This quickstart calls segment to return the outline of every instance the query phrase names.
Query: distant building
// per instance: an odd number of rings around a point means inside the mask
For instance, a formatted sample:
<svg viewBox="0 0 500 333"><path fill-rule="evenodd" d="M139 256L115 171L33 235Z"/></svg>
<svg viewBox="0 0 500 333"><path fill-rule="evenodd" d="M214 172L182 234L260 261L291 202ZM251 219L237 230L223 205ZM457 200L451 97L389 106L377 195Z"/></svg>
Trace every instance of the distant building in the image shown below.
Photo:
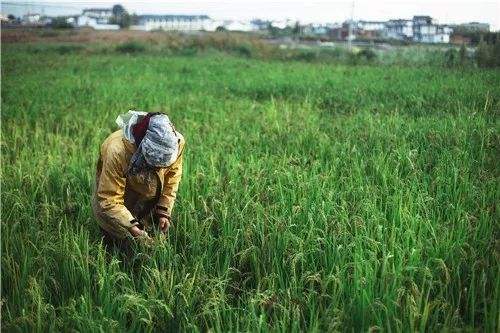
<svg viewBox="0 0 500 333"><path fill-rule="evenodd" d="M356 28L360 30L381 32L385 29L386 23L387 22L377 21L365 21L361 20L361 21L356 22Z"/></svg>
<svg viewBox="0 0 500 333"><path fill-rule="evenodd" d="M386 26L384 32L385 37L392 39L405 40L411 40L413 37L413 21L404 19L396 19L386 22Z"/></svg>
<svg viewBox="0 0 500 333"><path fill-rule="evenodd" d="M245 21L227 20L229 21L224 21L224 24L222 25L226 30L231 31L235 31L248 32L255 31L259 30L259 27L255 25L250 21Z"/></svg>
<svg viewBox="0 0 500 333"><path fill-rule="evenodd" d="M328 33L331 39L336 40L343 41L348 40L349 34L349 22L345 22L341 25L337 26L331 28ZM354 32L353 30L353 34L354 36Z"/></svg>
<svg viewBox="0 0 500 333"><path fill-rule="evenodd" d="M488 23L472 22L468 22L470 23L466 23L457 25L455 27L465 31L476 32L489 32L490 30L490 26Z"/></svg>
<svg viewBox="0 0 500 333"><path fill-rule="evenodd" d="M149 31L155 30L178 31L199 31L204 30L211 31L215 29L213 22L207 15L140 15L137 19L137 25L132 26L131 29Z"/></svg>
<svg viewBox="0 0 500 333"><path fill-rule="evenodd" d="M386 22L376 21L357 21L354 25L354 30L357 38L366 39L374 39L382 37L386 24Z"/></svg>
<svg viewBox="0 0 500 333"><path fill-rule="evenodd" d="M96 30L117 30L120 28L119 25L113 24L109 24L110 19L114 16L111 8L90 8L88 9L84 9L81 15L77 16L71 24L75 25L79 27L88 27L92 28Z"/></svg>
<svg viewBox="0 0 500 333"><path fill-rule="evenodd" d="M315 36L324 36L328 34L330 29L329 27L323 24L318 24L312 23L301 27L302 32L304 35Z"/></svg>
<svg viewBox="0 0 500 333"><path fill-rule="evenodd" d="M413 37L414 41L432 43L435 35L437 34L437 26L433 20L430 16L414 16L412 21L413 25Z"/></svg>
<svg viewBox="0 0 500 333"><path fill-rule="evenodd" d="M384 34L385 38L413 41L423 43L449 43L451 34L454 30L450 27L445 25L439 25L431 16L414 16L412 20L401 19L388 21L385 25Z"/></svg>
<svg viewBox="0 0 500 333"><path fill-rule="evenodd" d="M98 19L83 15L76 17L75 22L76 26L81 27L88 27L92 28L96 30L119 30L120 26L115 24L99 23ZM72 23L73 25L72 21L67 23Z"/></svg>
<svg viewBox="0 0 500 333"><path fill-rule="evenodd" d="M437 24L437 22L429 16L413 16L413 40L417 42L426 43L449 43L450 35L452 33L452 29L450 27Z"/></svg>
<svg viewBox="0 0 500 333"><path fill-rule="evenodd" d="M87 9L84 9L81 16L84 16L89 18L94 19L97 24L108 24L110 19L113 17L113 13L111 8L91 8Z"/></svg>
<svg viewBox="0 0 500 333"><path fill-rule="evenodd" d="M22 24L27 25L36 25L40 24L41 15L37 13L28 13L22 16Z"/></svg>

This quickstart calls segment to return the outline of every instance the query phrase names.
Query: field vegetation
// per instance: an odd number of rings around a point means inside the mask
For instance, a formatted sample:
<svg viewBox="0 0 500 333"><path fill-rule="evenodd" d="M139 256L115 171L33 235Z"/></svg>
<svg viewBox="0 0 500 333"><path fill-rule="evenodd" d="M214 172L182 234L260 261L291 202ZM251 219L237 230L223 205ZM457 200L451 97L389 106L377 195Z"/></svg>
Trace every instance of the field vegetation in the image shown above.
<svg viewBox="0 0 500 333"><path fill-rule="evenodd" d="M70 53L103 54L121 53L130 55L144 53L166 56L185 56L206 55L212 53L223 53L246 58L276 61L299 61L324 64L363 65L435 66L460 68L467 67L500 67L500 35L494 35L481 43L476 47L433 45L392 45L388 43L354 47L353 51L348 51L343 42L336 42L331 46L322 46L313 41L304 40L287 42L280 39L270 39L264 35L258 34L230 33L226 32L189 34L177 33L132 31L110 32L88 30L26 29L18 29L2 32L2 41L10 43L30 43L27 51L32 53L51 52L62 54Z"/></svg>
<svg viewBox="0 0 500 333"><path fill-rule="evenodd" d="M216 49L199 53L153 52L162 45L144 41L145 49L131 53L119 49L130 39L104 45L38 42L2 44L2 144L1 205L2 329L9 332L76 331L90 332L215 331L443 331L463 330L493 332L500 330L499 199L499 142L500 70L432 65L407 66L362 62L356 64L270 59ZM126 259L118 252L106 253L90 205L99 145L115 129L114 118L130 109L167 112L186 139L184 175L174 212L173 227L166 237L157 236L154 248L138 246L133 257Z"/></svg>

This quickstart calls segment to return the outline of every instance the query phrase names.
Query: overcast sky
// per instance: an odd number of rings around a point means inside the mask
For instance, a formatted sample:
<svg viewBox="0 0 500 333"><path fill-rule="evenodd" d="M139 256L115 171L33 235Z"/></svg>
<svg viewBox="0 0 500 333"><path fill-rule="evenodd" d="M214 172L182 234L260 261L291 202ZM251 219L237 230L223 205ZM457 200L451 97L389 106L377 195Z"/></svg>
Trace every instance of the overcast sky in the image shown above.
<svg viewBox="0 0 500 333"><path fill-rule="evenodd" d="M350 17L353 11L355 19L374 20L386 20L392 18L410 18L414 15L429 15L437 19L441 23L456 23L476 21L489 23L493 29L500 30L500 0L377 0L354 0L354 10L352 10L352 1L342 0L226 0L219 1L209 0L142 1L126 0L49 0L45 1L27 0L7 0L2 2L2 13L20 15L28 11L42 12L48 15L60 15L80 12L83 7L108 7L119 2L130 12L134 12L138 14L206 14L214 18L222 19L249 19L253 18L274 19L284 19L288 18L306 23L313 22L340 22Z"/></svg>

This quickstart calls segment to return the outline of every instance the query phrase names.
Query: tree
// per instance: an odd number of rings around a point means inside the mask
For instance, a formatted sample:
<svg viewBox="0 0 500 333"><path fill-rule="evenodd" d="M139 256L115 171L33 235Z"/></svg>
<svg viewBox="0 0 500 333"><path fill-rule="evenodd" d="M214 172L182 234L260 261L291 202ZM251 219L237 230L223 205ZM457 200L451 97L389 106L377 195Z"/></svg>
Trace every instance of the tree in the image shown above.
<svg viewBox="0 0 500 333"><path fill-rule="evenodd" d="M13 15L11 14L10 13L7 17L9 21L15 21L16 19L17 18Z"/></svg>
<svg viewBox="0 0 500 333"><path fill-rule="evenodd" d="M299 37L301 33L301 29L300 22L298 21L296 21L294 26L292 30L292 34L297 38L295 39L299 39Z"/></svg>
<svg viewBox="0 0 500 333"><path fill-rule="evenodd" d="M69 29L73 27L69 22L68 24L67 18L63 16L59 16L52 19L51 26L56 29Z"/></svg>
<svg viewBox="0 0 500 333"><path fill-rule="evenodd" d="M500 67L500 34L496 34L496 39L491 51L492 53L492 61L494 64L495 65Z"/></svg>
<svg viewBox="0 0 500 333"><path fill-rule="evenodd" d="M118 4L113 6L112 10L113 16L110 18L109 23L113 24L117 24L122 28L127 28L131 25L132 21L132 17L128 14L126 10L122 5Z"/></svg>
<svg viewBox="0 0 500 333"><path fill-rule="evenodd" d="M445 53L444 55L445 59L445 65L449 67L452 67L456 65L457 59L457 50L456 52L455 48L449 48Z"/></svg>
<svg viewBox="0 0 500 333"><path fill-rule="evenodd" d="M464 66L467 62L467 50L465 46L465 44L462 44L459 50L459 56L458 54L460 65Z"/></svg>
<svg viewBox="0 0 500 333"><path fill-rule="evenodd" d="M475 53L475 57L478 65L481 67L488 67L491 65L490 56L490 46L483 40L485 39L481 39Z"/></svg>
<svg viewBox="0 0 500 333"><path fill-rule="evenodd" d="M114 17L119 17L123 16L126 12L125 8L121 5L119 4L112 6L112 12Z"/></svg>
<svg viewBox="0 0 500 333"><path fill-rule="evenodd" d="M279 34L279 30L278 28L273 26L271 22L269 22L267 28L267 29L269 33L272 37L277 37Z"/></svg>
<svg viewBox="0 0 500 333"><path fill-rule="evenodd" d="M131 24L132 20L131 16L127 13L123 14L125 15L122 15L120 24L119 24L121 28L129 28Z"/></svg>

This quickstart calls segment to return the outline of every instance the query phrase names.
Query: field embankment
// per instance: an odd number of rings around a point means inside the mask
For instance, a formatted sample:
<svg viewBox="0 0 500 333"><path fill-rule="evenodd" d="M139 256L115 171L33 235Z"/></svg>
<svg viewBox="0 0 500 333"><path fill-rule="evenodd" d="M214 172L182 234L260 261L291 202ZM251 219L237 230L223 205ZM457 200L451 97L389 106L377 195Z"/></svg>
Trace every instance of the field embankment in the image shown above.
<svg viewBox="0 0 500 333"><path fill-rule="evenodd" d="M298 61L312 63L355 65L384 65L453 67L464 68L477 66L474 49L472 48L460 53L456 47L441 45L413 45L409 46L377 45L355 46L351 52L345 46L343 42L335 43L331 46L325 47L310 41L306 44L299 42L268 39L266 36L258 34L217 32L179 33L156 31L152 32L136 31L95 31L90 29L72 30L42 29L13 29L2 32L2 42L12 47L20 46L24 50L34 54L47 52L62 54L73 53L96 54L154 54L164 56L191 56L221 53L240 57L271 61Z"/></svg>

